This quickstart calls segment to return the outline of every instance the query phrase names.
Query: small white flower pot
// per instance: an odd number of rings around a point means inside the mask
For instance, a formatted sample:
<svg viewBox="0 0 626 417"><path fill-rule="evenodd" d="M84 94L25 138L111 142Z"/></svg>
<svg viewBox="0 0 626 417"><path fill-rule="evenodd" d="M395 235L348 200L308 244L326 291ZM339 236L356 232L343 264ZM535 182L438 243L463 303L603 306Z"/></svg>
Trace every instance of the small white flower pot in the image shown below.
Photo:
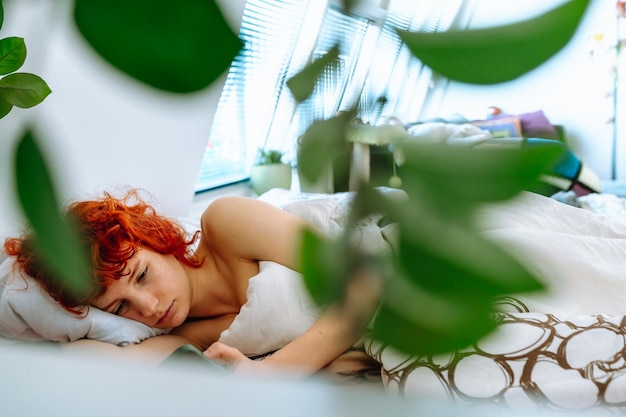
<svg viewBox="0 0 626 417"><path fill-rule="evenodd" d="M292 178L292 168L290 164L278 164L256 165L251 167L251 171L250 180L253 190L259 195L263 194L271 189L276 188L290 189Z"/></svg>

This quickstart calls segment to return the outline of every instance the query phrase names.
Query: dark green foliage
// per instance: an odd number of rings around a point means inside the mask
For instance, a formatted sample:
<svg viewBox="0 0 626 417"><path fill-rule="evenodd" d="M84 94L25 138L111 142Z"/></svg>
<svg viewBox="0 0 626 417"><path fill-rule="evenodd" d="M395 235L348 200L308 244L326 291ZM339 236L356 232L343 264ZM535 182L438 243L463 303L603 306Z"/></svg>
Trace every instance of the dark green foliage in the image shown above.
<svg viewBox="0 0 626 417"><path fill-rule="evenodd" d="M182 1L160 0L76 0L74 14L77 27L92 47L108 62L129 75L155 88L177 93L193 92L207 87L223 74L242 46L241 42L228 25L215 1L203 0L186 0Z"/></svg>
<svg viewBox="0 0 626 417"><path fill-rule="evenodd" d="M332 163L336 156L342 154L346 146L345 133L346 127L352 115L348 113L342 113L328 120L318 121L314 122L305 133L300 142L300 146L298 154L298 165L301 169L303 176L312 183L316 182L320 176Z"/></svg>
<svg viewBox="0 0 626 417"><path fill-rule="evenodd" d="M339 45L335 45L329 52L322 57L314 61L300 72L287 81L287 85L297 102L301 102L305 100L311 95L314 90L315 84L323 72L327 68L332 68L333 64L337 61L339 54Z"/></svg>
<svg viewBox="0 0 626 417"><path fill-rule="evenodd" d="M453 297L447 297L436 300L425 298L424 294L404 288L400 288L393 292L387 289L389 302L383 302L374 322L373 337L390 345L401 351L413 354L433 355L450 352L469 346L495 329L496 324L491 318L491 311L488 307L490 300L486 299L478 299L471 303L464 303L460 300ZM398 283L400 279L396 279L394 283Z"/></svg>
<svg viewBox="0 0 626 417"><path fill-rule="evenodd" d="M492 314L495 310L492 304L497 297L541 289L539 282L509 254L477 232L473 220L477 209L484 203L510 198L532 184L545 171L561 152L561 147L518 149L497 148L479 149L424 143L410 143L403 147L406 160L402 180L408 184L406 200L392 200L364 184L356 195L351 215L351 224L372 213L380 213L396 224L399 231L399 239L394 258L389 260L380 257L377 261L382 271L391 262L392 266L383 297L384 302L375 323L374 335L402 350L418 354L442 353L462 348L486 335L495 326ZM349 259L358 259L359 249L350 245L346 235L326 248L308 236L303 251L305 281L317 300L326 303L342 297L343 292L335 285L348 282L356 264Z"/></svg>
<svg viewBox="0 0 626 417"><path fill-rule="evenodd" d="M464 146L443 146L435 144L408 142L397 146L401 148L406 160L402 167L403 187L410 195L420 196L444 216L463 216L469 213L466 206L509 199L521 191L533 188L537 182L539 177L563 153L563 147L556 141L553 146L522 148L495 147L491 148L472 148Z"/></svg>
<svg viewBox="0 0 626 417"><path fill-rule="evenodd" d="M51 175L43 156L32 133L28 132L21 138L18 144L14 165L18 197L23 211L35 236L35 242L37 250L49 269L59 276L64 278L70 291L81 293L91 290L90 284L91 268L88 257L89 253L80 245L73 226L62 213L62 209L59 203Z"/></svg>
<svg viewBox="0 0 626 417"><path fill-rule="evenodd" d="M11 104L1 99L0 100L0 118L2 118L8 114L11 110L14 107Z"/></svg>
<svg viewBox="0 0 626 417"><path fill-rule="evenodd" d="M26 47L23 38L15 37L7 37L9 38L0 39L0 75L5 75L18 70L24 63L26 56Z"/></svg>
<svg viewBox="0 0 626 417"><path fill-rule="evenodd" d="M512 80L541 65L564 47L572 37L589 3L589 0L571 0L551 11L533 19L500 27L463 31L455 31L427 33L400 31L398 33L414 55L434 71L450 79L471 84L494 84Z"/></svg>
<svg viewBox="0 0 626 417"><path fill-rule="evenodd" d="M311 232L307 231L303 237L303 246L302 253L307 255L303 257L301 266L306 284L315 301L320 305L327 305L334 301L343 297L348 275L347 260L344 256L347 248L339 241L329 241L323 240Z"/></svg>
<svg viewBox="0 0 626 417"><path fill-rule="evenodd" d="M42 102L51 92L45 81L36 75L28 73L19 73L15 72L24 64L27 53L26 47L23 39L18 37L9 37L0 40L0 75L5 75L0 80L0 118L6 116L14 106L24 108L30 108Z"/></svg>
<svg viewBox="0 0 626 417"><path fill-rule="evenodd" d="M51 92L50 88L39 76L28 73L12 73L0 79L0 98L5 102L13 106L24 108L30 108L42 102Z"/></svg>
<svg viewBox="0 0 626 417"><path fill-rule="evenodd" d="M257 157L255 163L257 165L264 165L279 164L283 162L282 159L284 155L283 151L272 149L259 149Z"/></svg>

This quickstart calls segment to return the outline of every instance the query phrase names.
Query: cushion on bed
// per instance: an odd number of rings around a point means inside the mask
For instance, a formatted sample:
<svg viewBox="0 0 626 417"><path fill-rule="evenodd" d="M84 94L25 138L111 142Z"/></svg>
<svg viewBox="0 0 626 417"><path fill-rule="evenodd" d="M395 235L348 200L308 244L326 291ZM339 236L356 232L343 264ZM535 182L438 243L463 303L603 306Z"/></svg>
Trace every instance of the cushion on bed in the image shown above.
<svg viewBox="0 0 626 417"><path fill-rule="evenodd" d="M478 121L471 122L478 125L490 122L497 126L499 120L505 123L511 123L511 120L517 120L519 124L519 131L517 136L529 138L529 137L549 139L560 140L561 138L557 129L548 119L542 110L539 110L520 114L508 114L502 113L492 116L487 119Z"/></svg>
<svg viewBox="0 0 626 417"><path fill-rule="evenodd" d="M523 133L520 119L515 116L508 116L504 117L494 117L489 119L470 122L471 124L491 133L493 137L522 137Z"/></svg>
<svg viewBox="0 0 626 417"><path fill-rule="evenodd" d="M602 191L602 184L599 176L583 163L578 156L574 154L568 146L562 142L556 142L550 139L534 138L527 138L524 143L524 146L532 147L559 144L563 147L563 151L561 155L551 167L548 173L542 177L543 186L533 191L546 195L550 195L562 191L574 191L576 195L583 195L591 193L598 193Z"/></svg>
<svg viewBox="0 0 626 417"><path fill-rule="evenodd" d="M559 140L560 136L556 127L548 120L543 111L539 110L534 112L525 113L517 115L520 120L523 137L531 137L551 139Z"/></svg>

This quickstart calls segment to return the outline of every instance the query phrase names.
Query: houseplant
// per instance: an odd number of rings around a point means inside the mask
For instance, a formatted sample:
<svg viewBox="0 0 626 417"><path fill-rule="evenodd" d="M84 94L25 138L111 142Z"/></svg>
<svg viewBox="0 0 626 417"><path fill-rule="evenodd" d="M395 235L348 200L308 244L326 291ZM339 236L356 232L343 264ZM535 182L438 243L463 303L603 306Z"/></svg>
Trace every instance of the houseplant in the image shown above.
<svg viewBox="0 0 626 417"><path fill-rule="evenodd" d="M255 192L260 195L268 191L273 188L281 188L288 189L291 187L292 173L292 168L290 164L283 161L285 155L282 151L274 149L259 149L255 163L251 168L250 178L250 182Z"/></svg>
<svg viewBox="0 0 626 417"><path fill-rule="evenodd" d="M7 115L13 107L28 108L32 107L42 102L51 92L50 88L42 78L34 74L16 72L24 64L27 54L26 46L23 38L17 37L7 37L0 40L0 119ZM0 28L2 27L4 16L2 3L0 1Z"/></svg>

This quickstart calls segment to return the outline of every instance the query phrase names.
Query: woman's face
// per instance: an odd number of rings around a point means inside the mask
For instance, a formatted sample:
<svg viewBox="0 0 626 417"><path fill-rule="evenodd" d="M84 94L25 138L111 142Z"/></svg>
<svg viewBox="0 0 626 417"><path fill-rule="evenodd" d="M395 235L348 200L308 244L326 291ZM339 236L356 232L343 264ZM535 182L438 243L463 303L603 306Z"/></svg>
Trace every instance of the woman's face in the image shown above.
<svg viewBox="0 0 626 417"><path fill-rule="evenodd" d="M189 314L191 301L191 288L189 278L184 267L173 255L163 255L147 249L139 249L135 256L128 263L127 274L115 281L109 286L104 294L93 303L95 307L121 316L141 322L151 327L162 328L170 328L179 326L183 323Z"/></svg>

